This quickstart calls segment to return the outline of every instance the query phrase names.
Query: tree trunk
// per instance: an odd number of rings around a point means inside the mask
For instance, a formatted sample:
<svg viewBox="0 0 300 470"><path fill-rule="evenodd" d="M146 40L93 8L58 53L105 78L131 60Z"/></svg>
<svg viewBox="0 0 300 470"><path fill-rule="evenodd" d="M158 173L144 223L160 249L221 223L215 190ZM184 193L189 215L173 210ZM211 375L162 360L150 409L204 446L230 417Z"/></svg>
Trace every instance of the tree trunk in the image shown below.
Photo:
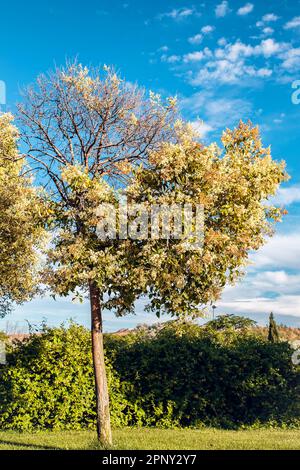
<svg viewBox="0 0 300 470"><path fill-rule="evenodd" d="M100 290L92 280L89 285L91 310L91 323L92 345L92 353L94 370L97 414L97 433L99 442L104 446L107 447L112 445L112 438L110 421L109 402L109 398L106 373L104 357L103 338L101 305L100 300Z"/></svg>

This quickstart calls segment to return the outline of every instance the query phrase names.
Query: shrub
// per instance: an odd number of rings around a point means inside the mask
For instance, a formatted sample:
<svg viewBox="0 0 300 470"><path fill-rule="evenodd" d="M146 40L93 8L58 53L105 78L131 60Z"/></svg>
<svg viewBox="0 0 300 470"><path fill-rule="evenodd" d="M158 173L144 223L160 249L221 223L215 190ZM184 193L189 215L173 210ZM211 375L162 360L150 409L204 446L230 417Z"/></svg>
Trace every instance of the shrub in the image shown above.
<svg viewBox="0 0 300 470"><path fill-rule="evenodd" d="M272 343L245 328L240 329L230 322L221 328L211 324L204 328L193 324L174 321L158 327L141 328L125 336L106 335L105 342L112 421L113 426L142 425L167 427L178 426L206 426L237 427L271 423L287 425L293 421L299 423L299 368L292 365L291 358L292 352L288 342ZM44 328L40 335L33 335L25 342L14 345L9 352L7 365L3 366L0 381L0 427L23 430L50 429L77 429L95 426L95 402L89 331L73 323L67 328Z"/></svg>
<svg viewBox="0 0 300 470"><path fill-rule="evenodd" d="M93 426L95 421L95 403L90 334L88 330L76 324L72 324L67 328L63 327L51 329L45 327L41 334L32 335L26 342L18 342L11 348L7 356L7 366L3 367L0 382L0 427L24 430L49 429L76 429ZM111 366L108 361L107 366L111 397L114 404L112 411L112 416L114 424L122 424L124 403L120 383L113 373Z"/></svg>
<svg viewBox="0 0 300 470"><path fill-rule="evenodd" d="M299 418L299 368L294 367L291 361L292 350L287 342L273 344L262 338L258 337L246 329L241 330L234 324L222 329L218 327L215 331L210 323L206 328L180 322L172 322L153 334L153 329L123 338L110 337L109 350L114 352L111 356L114 369L121 378L135 386L128 399L139 402L145 413L145 425L155 424L164 425L168 416L167 425L195 426L202 424L226 427L249 426L258 422L264 424L269 422L286 423ZM159 416L156 410L161 410Z"/></svg>

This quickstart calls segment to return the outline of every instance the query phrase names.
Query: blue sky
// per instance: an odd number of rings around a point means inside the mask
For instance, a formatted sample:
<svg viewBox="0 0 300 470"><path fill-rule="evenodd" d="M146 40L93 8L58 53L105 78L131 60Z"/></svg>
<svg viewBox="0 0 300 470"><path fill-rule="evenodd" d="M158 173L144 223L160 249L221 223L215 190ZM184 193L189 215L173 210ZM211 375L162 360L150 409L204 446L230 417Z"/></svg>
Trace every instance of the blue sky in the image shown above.
<svg viewBox="0 0 300 470"><path fill-rule="evenodd" d="M300 185L299 169L300 127L300 104L292 104L293 82L300 79L300 2L296 0L261 1L257 0L157 1L128 0L120 1L55 1L7 2L1 5L1 22L0 79L6 83L7 93L6 109L14 111L15 103L20 100L20 88L34 80L36 75L64 63L66 59L75 57L86 65L112 64L128 79L165 96L177 94L183 116L201 131L205 142L218 141L223 128L236 125L239 119L249 119L260 125L265 145L271 145L273 158L286 160L291 179L278 194L277 201L286 206L289 212L277 233L263 249L251 256L252 263L245 278L238 286L227 288L221 301L217 303L217 311L248 315L264 324L271 309L279 321L294 326L300 326ZM88 305L75 305L68 300L37 299L17 309L13 314L0 321L0 328L25 329L25 319L38 324L44 317L52 325L71 317L88 325L89 321ZM116 320L110 313L106 313L105 328L110 331L133 326L138 323L156 321L151 315L144 313L142 301L137 304L136 316Z"/></svg>

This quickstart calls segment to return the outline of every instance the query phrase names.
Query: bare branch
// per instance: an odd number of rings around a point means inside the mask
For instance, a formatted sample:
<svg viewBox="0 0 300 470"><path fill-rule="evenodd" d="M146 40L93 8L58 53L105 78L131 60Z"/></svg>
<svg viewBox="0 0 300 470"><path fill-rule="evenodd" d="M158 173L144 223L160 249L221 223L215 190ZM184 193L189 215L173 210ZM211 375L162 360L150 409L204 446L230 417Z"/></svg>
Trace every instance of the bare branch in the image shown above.
<svg viewBox="0 0 300 470"><path fill-rule="evenodd" d="M34 162L38 163L61 196L67 200L67 188L63 187L60 175L63 166L72 165L84 166L92 178L98 175L108 174L112 178L121 176L119 166L122 161L130 162L133 166L146 161L150 151L157 149L161 142L172 139L172 126L175 112L173 107L168 105L164 106L156 99L146 99L144 91L121 80L112 69L90 71L80 65L73 63L46 76L40 76L35 86L24 91L25 99L23 104L19 106L19 117L23 141L27 149L26 157Z"/></svg>

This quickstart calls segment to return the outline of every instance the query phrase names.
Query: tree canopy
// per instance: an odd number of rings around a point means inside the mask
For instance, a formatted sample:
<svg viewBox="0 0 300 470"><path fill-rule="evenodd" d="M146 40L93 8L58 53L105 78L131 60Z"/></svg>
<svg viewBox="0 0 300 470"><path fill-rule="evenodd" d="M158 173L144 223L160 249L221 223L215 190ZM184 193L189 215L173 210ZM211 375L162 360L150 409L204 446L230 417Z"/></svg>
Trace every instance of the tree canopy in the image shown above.
<svg viewBox="0 0 300 470"><path fill-rule="evenodd" d="M159 150L149 153L149 167L140 167L135 173L134 178L127 190L128 195L132 201L153 204L163 204L186 203L204 205L204 236L202 250L185 250L185 239L149 240L133 242L127 255L132 259L138 259L136 271L136 285L145 285L149 290L150 303L148 307L159 314L162 310L175 315L199 313L199 308L219 298L223 289L227 283L233 283L243 274L248 261L249 252L260 248L274 229L274 223L280 220L284 211L268 201L276 192L280 184L288 178L284 162L276 162L271 157L270 148L264 148L261 141L258 128L249 123L241 123L233 130L225 130L222 137L223 148L219 148L216 144L204 145L196 138L190 126L179 121L175 125L177 141L164 143Z"/></svg>
<svg viewBox="0 0 300 470"><path fill-rule="evenodd" d="M18 131L12 122L14 118L9 114L2 114L0 118L0 246L1 257L0 264L0 314L5 315L13 302L19 303L30 299L36 290L39 282L38 277L39 254L38 250L42 248L44 237L44 231L41 223L43 211L41 201L36 189L33 188L31 178L26 175L24 163L20 158L17 147Z"/></svg>

